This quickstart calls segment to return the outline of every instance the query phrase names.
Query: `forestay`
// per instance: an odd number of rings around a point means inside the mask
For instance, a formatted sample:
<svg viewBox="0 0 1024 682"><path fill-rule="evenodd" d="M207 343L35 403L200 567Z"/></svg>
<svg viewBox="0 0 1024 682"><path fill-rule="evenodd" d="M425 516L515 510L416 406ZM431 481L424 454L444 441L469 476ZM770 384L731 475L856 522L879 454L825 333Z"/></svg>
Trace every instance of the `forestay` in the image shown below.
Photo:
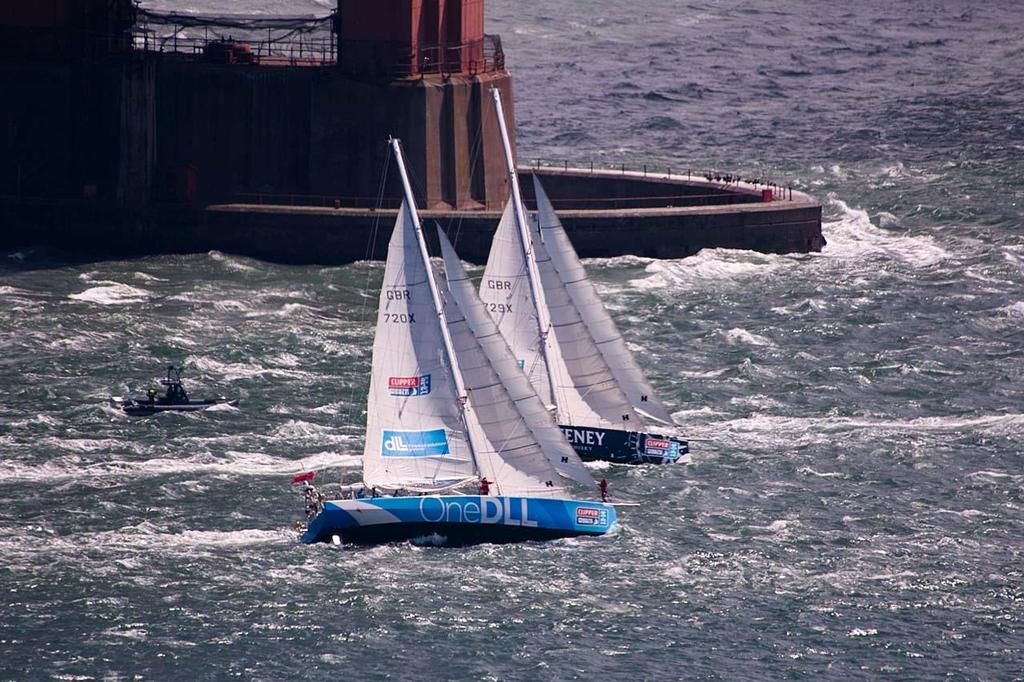
<svg viewBox="0 0 1024 682"><path fill-rule="evenodd" d="M589 279L566 233L537 177L533 177L538 208L537 219L544 248L575 309L585 325L589 336L600 353L615 382L635 409L651 419L668 424L674 424L671 415L656 395L600 299L593 284ZM549 293L549 306L553 296Z"/></svg>

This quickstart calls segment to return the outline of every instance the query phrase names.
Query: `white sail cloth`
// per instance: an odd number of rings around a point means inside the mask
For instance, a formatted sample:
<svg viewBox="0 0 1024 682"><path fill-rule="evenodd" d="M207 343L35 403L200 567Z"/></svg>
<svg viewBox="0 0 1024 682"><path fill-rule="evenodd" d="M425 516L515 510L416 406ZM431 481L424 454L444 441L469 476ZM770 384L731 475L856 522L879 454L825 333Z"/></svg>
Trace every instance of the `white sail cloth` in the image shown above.
<svg viewBox="0 0 1024 682"><path fill-rule="evenodd" d="M654 392L614 322L603 305L592 282L588 278L580 261L538 178L534 174L533 179L538 208L537 218L542 242L558 276L603 360L618 386L635 409L651 419L670 425L674 423L671 415Z"/></svg>
<svg viewBox="0 0 1024 682"><path fill-rule="evenodd" d="M532 390L522 396L525 380L510 390L494 367L494 359L502 360L493 343L501 337L478 340L473 325L465 317L455 296L429 263L425 264L414 213L403 203L390 243L378 314L368 409L366 445L364 451L364 482L371 486L427 491L444 489L479 476L487 477L500 495L568 497L558 470L529 425L536 416L528 410L530 396L538 400ZM428 276L437 281L443 309L438 310L431 295ZM446 321L454 357L448 357L441 329L442 320ZM479 301L467 301L472 317L482 314ZM458 371L467 394L459 397L454 376ZM554 440L550 432L537 429L543 439Z"/></svg>
<svg viewBox="0 0 1024 682"><path fill-rule="evenodd" d="M363 460L365 484L384 488L439 489L477 476L477 471L461 415L455 387L446 359L439 319L427 281L427 271L419 250L413 217L407 205L403 202L391 237L380 298L373 352L372 371L367 406L367 429Z"/></svg>
<svg viewBox="0 0 1024 682"><path fill-rule="evenodd" d="M468 330L478 343L487 365L481 377L484 386L490 381L497 382L510 401L485 401L477 389L469 388L471 380L467 367L467 357L460 353L459 360L471 399L471 403L478 417L483 416L485 403L500 419L492 419L493 429L489 436L492 443L500 445L497 453L505 466L516 465L528 452L531 459L540 451L559 475L591 488L595 485L593 478L565 438L522 371L504 339L487 313L451 244L440 228L438 234L444 260L449 296L465 317ZM449 318L453 339L456 331L453 320ZM477 459L482 465L485 459L478 450ZM495 473L496 480L503 480L503 475Z"/></svg>
<svg viewBox="0 0 1024 682"><path fill-rule="evenodd" d="M541 332L535 311L534 290L529 285L526 252L509 202L495 235L480 286L480 296L537 392L558 409L558 420L562 423L628 429L641 427L633 401L620 384L601 346L618 340L641 380L646 381L600 302L565 234L553 211L544 216L546 225L552 225L552 244L546 242L537 222L530 221L529 232L545 299L551 319L547 357L541 351ZM626 368L622 375L629 376L629 368L615 355L615 363ZM604 319L589 309L596 302ZM579 302L586 304L589 317L585 318Z"/></svg>

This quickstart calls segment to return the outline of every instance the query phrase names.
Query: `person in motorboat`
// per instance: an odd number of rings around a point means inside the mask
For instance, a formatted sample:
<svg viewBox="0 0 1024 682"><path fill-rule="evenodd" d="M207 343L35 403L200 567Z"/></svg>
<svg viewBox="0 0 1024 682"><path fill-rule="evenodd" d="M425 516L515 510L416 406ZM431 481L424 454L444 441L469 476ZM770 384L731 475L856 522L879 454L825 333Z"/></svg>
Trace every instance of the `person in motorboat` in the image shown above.
<svg viewBox="0 0 1024 682"><path fill-rule="evenodd" d="M136 399L130 398L111 398L111 404L132 416L149 416L162 411L192 411L201 410L219 404L237 405L237 401L222 397L192 400L184 388L180 377L181 369L171 365L167 368L167 376L160 380L160 384L166 387L165 395L159 396L158 389L154 388L147 389L145 397Z"/></svg>

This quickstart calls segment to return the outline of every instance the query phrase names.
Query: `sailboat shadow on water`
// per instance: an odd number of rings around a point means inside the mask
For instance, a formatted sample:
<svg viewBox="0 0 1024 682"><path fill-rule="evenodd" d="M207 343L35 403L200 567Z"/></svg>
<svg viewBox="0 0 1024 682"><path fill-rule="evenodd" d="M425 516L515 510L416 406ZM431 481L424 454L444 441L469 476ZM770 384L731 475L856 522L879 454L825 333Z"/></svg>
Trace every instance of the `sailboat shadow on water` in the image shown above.
<svg viewBox="0 0 1024 682"><path fill-rule="evenodd" d="M367 435L363 458L363 483L367 490L404 491L403 496L329 500L321 505L300 539L307 543L323 541L373 543L407 539L438 534L452 544L517 541L604 534L616 523L615 508L603 502L573 499L570 486L596 493L595 481L555 423L486 311L446 236L439 232L445 265L445 278L431 265L398 140L391 142L406 194L390 241L378 312L367 412ZM459 489L479 485L481 495L458 494Z"/></svg>

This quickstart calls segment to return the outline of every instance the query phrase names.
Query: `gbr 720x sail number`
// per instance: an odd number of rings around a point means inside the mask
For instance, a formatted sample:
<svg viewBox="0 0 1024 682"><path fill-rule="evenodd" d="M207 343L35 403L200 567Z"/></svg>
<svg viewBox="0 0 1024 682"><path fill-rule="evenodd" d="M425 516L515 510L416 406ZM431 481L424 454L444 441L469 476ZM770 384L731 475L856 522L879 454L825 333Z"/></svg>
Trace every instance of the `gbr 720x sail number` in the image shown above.
<svg viewBox="0 0 1024 682"><path fill-rule="evenodd" d="M383 322L388 323L408 324L415 323L415 314L411 312L401 313L394 313L384 312L383 317ZM408 301L410 298L410 293L408 289L385 289L385 298L389 301Z"/></svg>

